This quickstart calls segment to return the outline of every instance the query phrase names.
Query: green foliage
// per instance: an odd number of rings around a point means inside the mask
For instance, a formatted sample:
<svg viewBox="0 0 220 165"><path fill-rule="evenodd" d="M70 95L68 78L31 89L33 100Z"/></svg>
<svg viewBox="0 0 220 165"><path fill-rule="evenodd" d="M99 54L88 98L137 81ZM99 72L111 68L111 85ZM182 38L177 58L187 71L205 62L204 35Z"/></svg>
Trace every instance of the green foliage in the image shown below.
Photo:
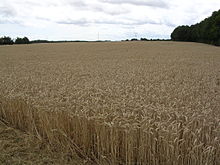
<svg viewBox="0 0 220 165"><path fill-rule="evenodd" d="M171 35L171 38L176 41L187 41L191 39L190 37L191 37L190 33L191 31L189 26L181 26L177 27Z"/></svg>
<svg viewBox="0 0 220 165"><path fill-rule="evenodd" d="M148 41L148 39L146 38L142 38L139 40L144 41Z"/></svg>
<svg viewBox="0 0 220 165"><path fill-rule="evenodd" d="M45 40L32 40L34 41L30 41L30 43L51 43L51 41Z"/></svg>
<svg viewBox="0 0 220 165"><path fill-rule="evenodd" d="M12 45L14 43L13 40L9 37L3 36L5 37L1 37L0 40L0 45Z"/></svg>
<svg viewBox="0 0 220 165"><path fill-rule="evenodd" d="M30 42L28 38L27 37L21 38L18 37L15 41L15 44L29 44Z"/></svg>
<svg viewBox="0 0 220 165"><path fill-rule="evenodd" d="M30 42L28 38L27 37L21 38L18 37L15 41L15 42L9 37L3 36L5 37L1 37L0 40L0 45L5 45L20 44L29 44Z"/></svg>
<svg viewBox="0 0 220 165"><path fill-rule="evenodd" d="M180 26L175 29L172 33L171 35L171 39L175 41L184 41L199 42L211 44L220 46L220 10L213 12L213 13L211 17L207 18L199 23L191 26Z"/></svg>
<svg viewBox="0 0 220 165"><path fill-rule="evenodd" d="M136 38L132 38L131 41L138 41L138 39Z"/></svg>

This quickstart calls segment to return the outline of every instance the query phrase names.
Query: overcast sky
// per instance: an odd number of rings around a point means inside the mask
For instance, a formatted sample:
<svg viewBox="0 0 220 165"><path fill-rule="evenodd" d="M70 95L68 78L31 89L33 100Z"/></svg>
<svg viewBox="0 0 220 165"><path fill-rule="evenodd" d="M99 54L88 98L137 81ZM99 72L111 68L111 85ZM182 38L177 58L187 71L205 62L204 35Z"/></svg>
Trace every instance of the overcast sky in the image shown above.
<svg viewBox="0 0 220 165"><path fill-rule="evenodd" d="M101 40L119 40L136 37L139 38L170 38L170 34L177 25L190 25L198 22L211 15L213 11L220 9L220 0L0 0L0 36L8 35L13 38L26 36L30 39L67 40L97 40L98 38Z"/></svg>

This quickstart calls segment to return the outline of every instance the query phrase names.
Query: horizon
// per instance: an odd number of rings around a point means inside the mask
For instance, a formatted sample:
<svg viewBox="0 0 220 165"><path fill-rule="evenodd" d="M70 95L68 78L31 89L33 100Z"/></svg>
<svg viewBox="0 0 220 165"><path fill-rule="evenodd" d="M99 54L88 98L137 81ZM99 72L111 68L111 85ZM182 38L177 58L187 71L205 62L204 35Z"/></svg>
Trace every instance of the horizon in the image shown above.
<svg viewBox="0 0 220 165"><path fill-rule="evenodd" d="M214 0L207 1L203 0L196 0L192 2L189 0L183 2L179 1L158 0L154 1L150 0L95 0L91 1L87 0L53 0L55 1L47 0L36 2L32 0L4 0L0 5L0 36L9 36L14 39L25 36L32 40L65 41L106 41L104 40L118 41L135 38L160 39L170 39L171 32L179 25L191 25L197 23L210 16L213 11L219 10L220 1Z"/></svg>

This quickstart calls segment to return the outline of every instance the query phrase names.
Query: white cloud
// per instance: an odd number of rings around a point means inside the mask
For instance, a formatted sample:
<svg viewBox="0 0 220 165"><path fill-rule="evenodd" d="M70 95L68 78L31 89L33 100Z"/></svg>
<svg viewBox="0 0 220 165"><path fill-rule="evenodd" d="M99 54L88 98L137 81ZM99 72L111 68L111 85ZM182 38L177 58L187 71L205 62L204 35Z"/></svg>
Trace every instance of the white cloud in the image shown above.
<svg viewBox="0 0 220 165"><path fill-rule="evenodd" d="M210 15L214 11L219 9L220 4L220 0L193 0L195 1L188 0L182 1L184 0L37 0L1 0L0 7L0 35L9 35L13 37L17 35L25 35L32 39L39 39L37 38L56 40L64 40L62 39L74 40L78 39L85 40L96 40L98 31L100 34L100 39L106 39L117 40L135 37L137 33L138 37L155 38L169 38L170 34L175 27L179 25L190 25L198 22Z"/></svg>

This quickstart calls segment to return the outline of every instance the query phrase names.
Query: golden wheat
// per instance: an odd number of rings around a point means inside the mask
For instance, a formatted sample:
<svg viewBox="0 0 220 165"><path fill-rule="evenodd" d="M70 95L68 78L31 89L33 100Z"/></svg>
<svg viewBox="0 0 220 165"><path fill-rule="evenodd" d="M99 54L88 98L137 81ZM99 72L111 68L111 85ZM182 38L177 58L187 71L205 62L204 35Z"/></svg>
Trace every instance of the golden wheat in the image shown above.
<svg viewBox="0 0 220 165"><path fill-rule="evenodd" d="M0 46L0 118L9 122L15 127L34 134L40 139L45 140L60 152L77 152L82 158L93 161L99 164L124 164L131 165L135 164L158 165L220 165L220 53L220 49L209 45L190 43L158 42L116 42L114 43L77 43L55 44L44 44L23 46Z"/></svg>

